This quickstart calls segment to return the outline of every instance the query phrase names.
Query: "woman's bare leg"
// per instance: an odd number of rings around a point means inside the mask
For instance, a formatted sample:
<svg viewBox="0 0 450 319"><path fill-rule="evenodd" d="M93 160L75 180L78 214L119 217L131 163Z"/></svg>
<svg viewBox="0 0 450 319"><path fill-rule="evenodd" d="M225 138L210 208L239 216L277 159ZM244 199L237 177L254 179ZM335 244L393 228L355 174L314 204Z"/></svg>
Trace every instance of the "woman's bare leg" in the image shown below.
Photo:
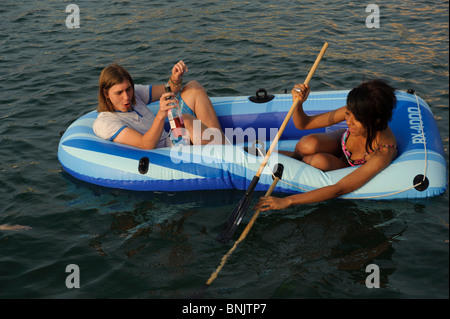
<svg viewBox="0 0 450 319"><path fill-rule="evenodd" d="M201 121L194 116L190 114L183 114L183 118L185 126L185 128L189 131L192 144L196 145L215 144L217 145L222 144L227 144L225 137L220 129L213 127L208 127Z"/></svg>
<svg viewBox="0 0 450 319"><path fill-rule="evenodd" d="M303 161L308 164L324 171L333 170L349 166L338 157L341 151L341 137L345 130L337 130L337 131L326 133L318 133L307 135L301 138L296 145L294 152L280 151L280 153Z"/></svg>
<svg viewBox="0 0 450 319"><path fill-rule="evenodd" d="M195 113L197 118L205 125L209 128L216 128L221 130L221 127L218 118L211 101L208 96L205 89L201 84L196 81L190 81L183 89L181 95L182 98L191 109Z"/></svg>
<svg viewBox="0 0 450 319"><path fill-rule="evenodd" d="M196 117L190 114L183 114L186 129L190 132L192 144L227 144L226 139L222 131L218 118L211 101L202 85L196 81L190 81L183 89L181 95L182 98L190 109L196 114Z"/></svg>

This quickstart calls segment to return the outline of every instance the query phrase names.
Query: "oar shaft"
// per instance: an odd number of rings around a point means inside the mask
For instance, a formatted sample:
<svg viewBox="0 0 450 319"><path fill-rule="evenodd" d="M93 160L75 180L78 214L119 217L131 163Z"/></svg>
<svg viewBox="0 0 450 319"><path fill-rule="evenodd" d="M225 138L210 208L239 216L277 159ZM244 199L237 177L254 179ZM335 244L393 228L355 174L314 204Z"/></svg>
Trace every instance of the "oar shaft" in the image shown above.
<svg viewBox="0 0 450 319"><path fill-rule="evenodd" d="M294 101L274 139L256 174L259 178L268 161L272 152L278 143L279 140L287 125L298 105L297 101ZM304 84L308 84L317 68L324 54L328 47L328 43L325 42L310 71L304 83Z"/></svg>
<svg viewBox="0 0 450 319"><path fill-rule="evenodd" d="M246 237L256 220L260 213L260 209L258 209L254 214L251 219L249 223L244 230L237 241L236 241L231 249L223 256L220 264L207 281L205 285L210 285L217 277L219 272L221 271L228 259L237 247L239 243L243 241ZM280 179L280 177L275 177L275 178L265 195L266 197L270 196L277 184Z"/></svg>
<svg viewBox="0 0 450 319"><path fill-rule="evenodd" d="M304 84L309 84L310 81L320 62L324 54L328 47L328 43L326 42L325 42L319 54L306 79L304 82Z"/></svg>
<svg viewBox="0 0 450 319"><path fill-rule="evenodd" d="M228 241L231 237L242 219L251 200L251 196L268 161L282 134L300 101L294 100L292 105L286 116L271 145L250 185L247 190L245 196L241 200L231 215L224 230L219 234L218 239L219 241L224 242ZM326 42L321 50L304 83L308 84L328 46Z"/></svg>

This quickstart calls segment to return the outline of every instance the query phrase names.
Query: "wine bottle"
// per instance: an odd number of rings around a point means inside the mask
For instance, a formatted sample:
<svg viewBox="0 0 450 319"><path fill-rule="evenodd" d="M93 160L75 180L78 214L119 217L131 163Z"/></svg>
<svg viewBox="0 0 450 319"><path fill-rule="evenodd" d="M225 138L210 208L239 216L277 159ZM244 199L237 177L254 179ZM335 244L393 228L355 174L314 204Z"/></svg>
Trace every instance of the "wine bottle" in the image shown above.
<svg viewBox="0 0 450 319"><path fill-rule="evenodd" d="M189 132L186 130L181 112L179 105L176 107L168 110L168 116L170 127L170 134L169 134L173 144L176 145L180 143L183 145L190 145L190 139ZM172 92L171 88L169 83L165 83L165 92ZM171 97L167 97L167 99L171 99Z"/></svg>

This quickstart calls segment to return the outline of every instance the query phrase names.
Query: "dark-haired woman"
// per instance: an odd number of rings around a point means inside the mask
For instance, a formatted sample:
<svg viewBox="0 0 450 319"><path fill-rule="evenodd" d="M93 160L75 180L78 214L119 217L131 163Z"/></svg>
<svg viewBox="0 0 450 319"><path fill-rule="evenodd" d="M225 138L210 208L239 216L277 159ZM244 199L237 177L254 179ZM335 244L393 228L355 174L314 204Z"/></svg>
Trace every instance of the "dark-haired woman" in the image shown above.
<svg viewBox="0 0 450 319"><path fill-rule="evenodd" d="M298 129L305 130L326 127L339 123L345 120L348 128L327 133L320 133L308 135L301 138L297 144L294 152L289 155L319 169L326 171L338 169L350 166L358 166L358 168L335 184L304 193L297 194L283 198L271 197L262 197L254 208L264 210L283 209L294 205L314 203L335 198L359 189L390 164L397 154L396 139L388 125L397 102L394 88L382 80L373 80L364 83L350 91L347 98L347 105L336 110L320 114L309 116L303 111L302 105L307 99L310 89L309 85L299 84L292 89L293 100L299 105L293 115L294 124Z"/></svg>

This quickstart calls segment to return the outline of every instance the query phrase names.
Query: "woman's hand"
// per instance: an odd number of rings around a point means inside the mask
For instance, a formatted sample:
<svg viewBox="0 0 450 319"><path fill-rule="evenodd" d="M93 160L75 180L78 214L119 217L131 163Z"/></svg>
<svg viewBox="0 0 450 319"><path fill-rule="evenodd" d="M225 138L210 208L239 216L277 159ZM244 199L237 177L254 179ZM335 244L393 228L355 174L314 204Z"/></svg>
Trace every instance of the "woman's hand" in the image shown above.
<svg viewBox="0 0 450 319"><path fill-rule="evenodd" d="M184 73L188 71L188 68L185 63L181 60L173 67L172 72L171 80L176 84L181 84L183 77Z"/></svg>
<svg viewBox="0 0 450 319"><path fill-rule="evenodd" d="M254 209L256 210L260 209L261 211L274 210L284 209L289 207L290 205L289 201L285 198L280 198L269 196L267 197L261 197L259 201L255 206Z"/></svg>
<svg viewBox="0 0 450 319"><path fill-rule="evenodd" d="M309 95L310 91L310 86L308 85L302 84L299 84L295 85L291 92L293 99L293 101L296 101L302 104L303 103L305 102Z"/></svg>

